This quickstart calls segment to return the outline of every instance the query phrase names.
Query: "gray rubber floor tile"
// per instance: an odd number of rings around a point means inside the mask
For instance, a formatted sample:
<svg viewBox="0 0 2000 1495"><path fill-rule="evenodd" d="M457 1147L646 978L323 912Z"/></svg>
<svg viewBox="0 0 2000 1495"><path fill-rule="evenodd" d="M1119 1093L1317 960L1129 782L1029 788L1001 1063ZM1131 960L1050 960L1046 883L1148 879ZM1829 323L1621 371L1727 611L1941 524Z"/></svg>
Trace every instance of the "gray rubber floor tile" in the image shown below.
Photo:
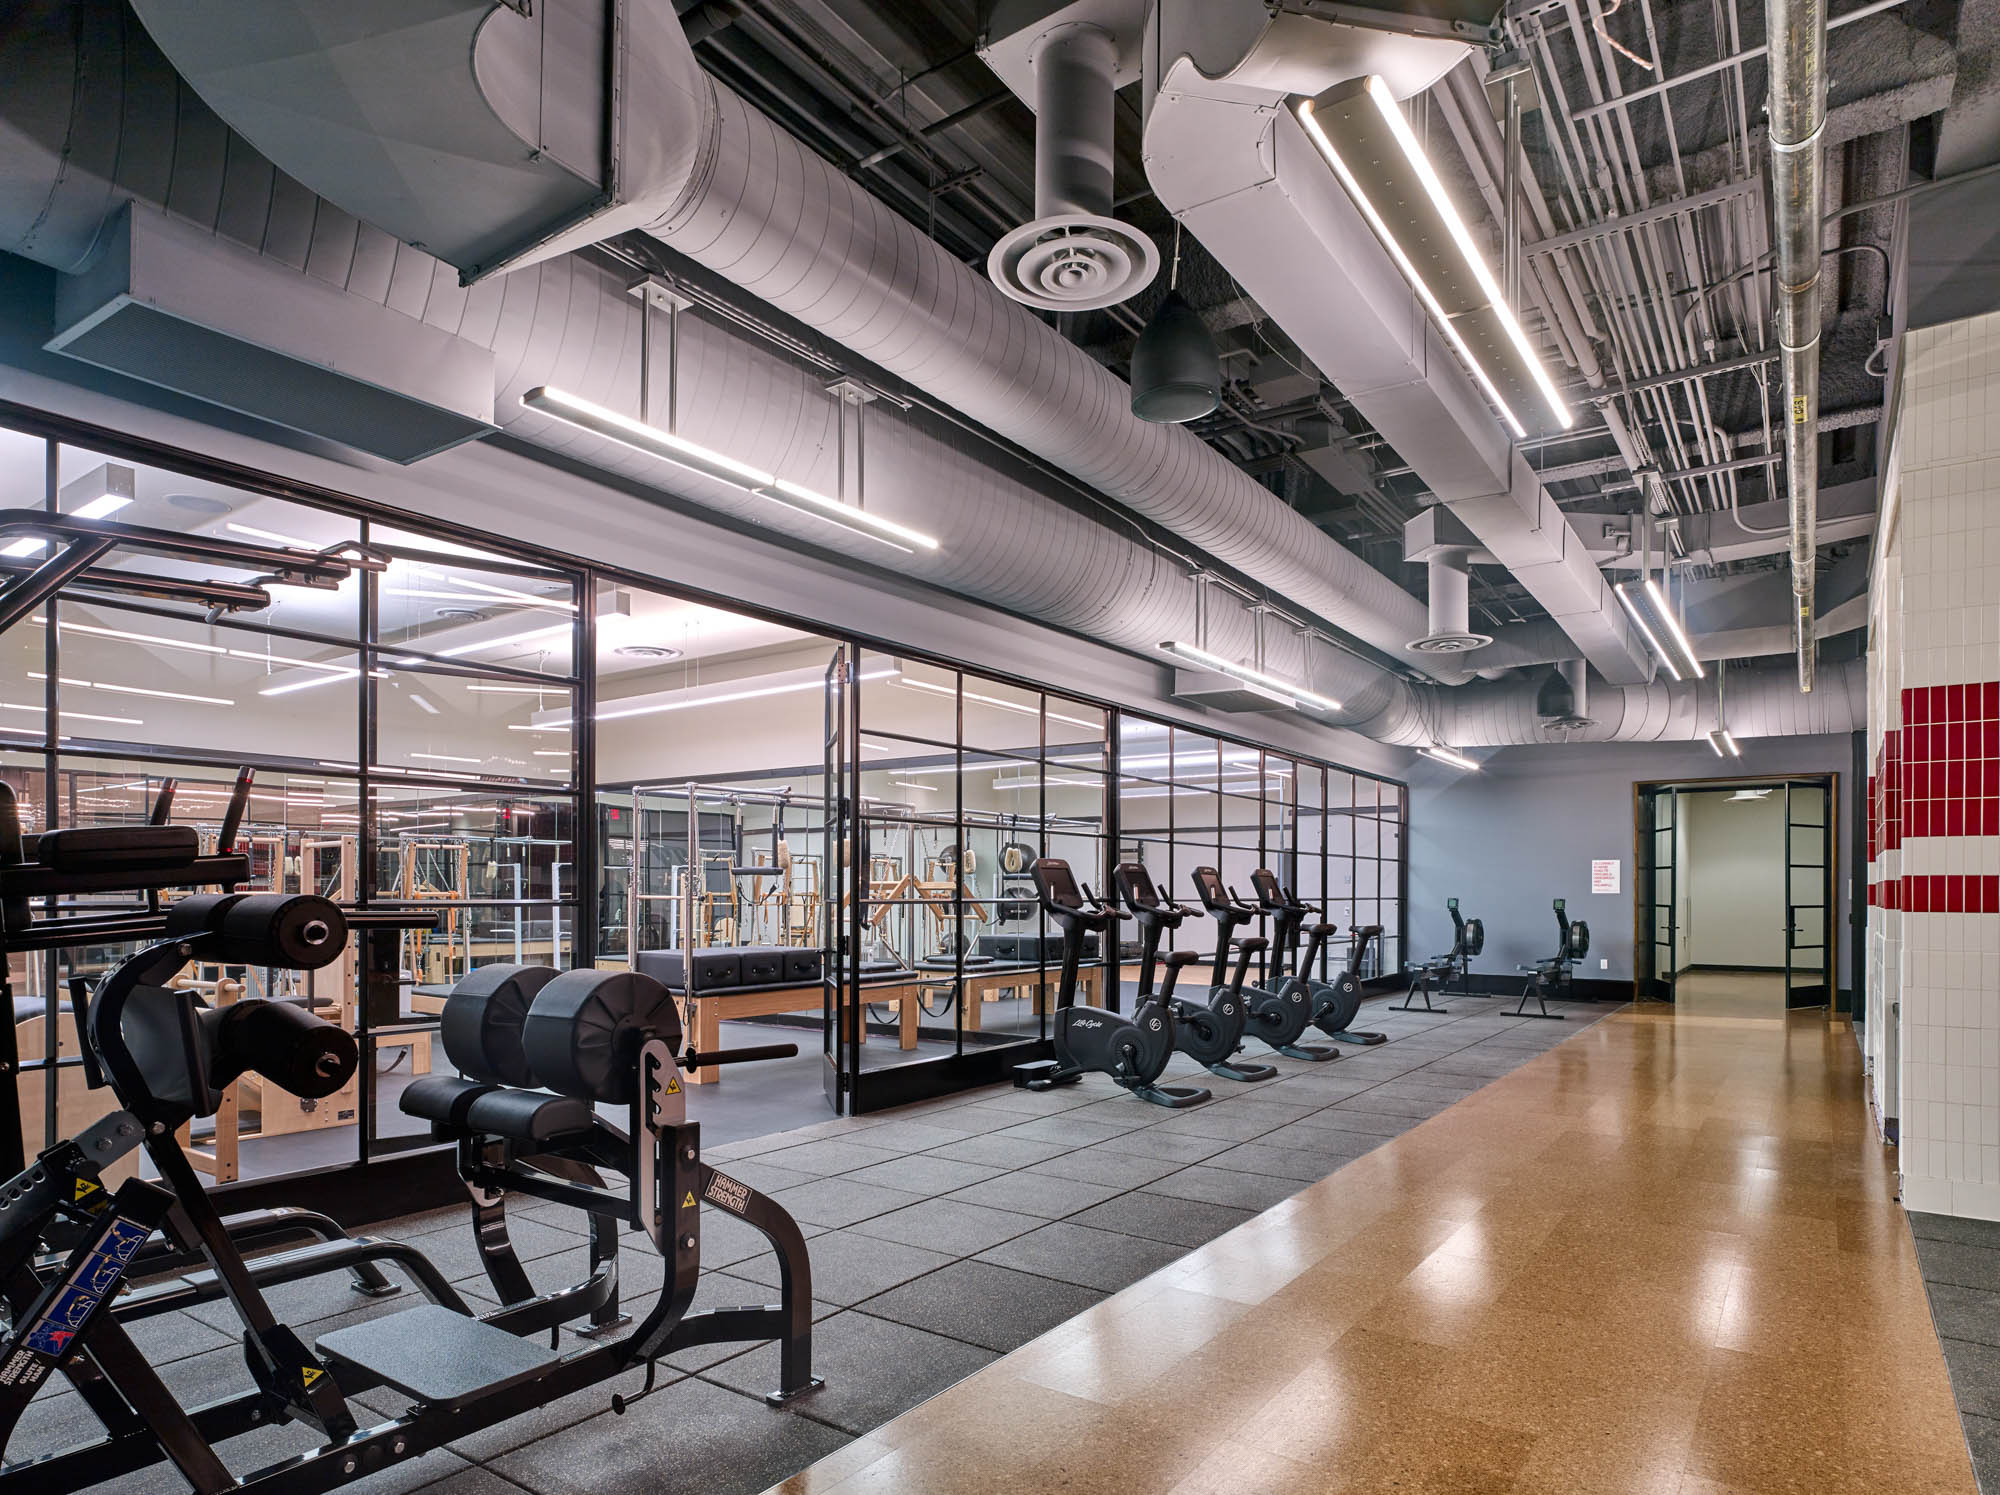
<svg viewBox="0 0 2000 1495"><path fill-rule="evenodd" d="M903 1207L916 1201L919 1196L843 1178L829 1178L777 1192L771 1197L797 1219L835 1229Z"/></svg>
<svg viewBox="0 0 2000 1495"><path fill-rule="evenodd" d="M701 1214L701 1264L704 1269L724 1267L752 1258L775 1253L768 1239L732 1212L704 1205ZM633 1254L650 1253L652 1248L641 1238L628 1235L621 1238L621 1246L637 1246ZM809 1240L827 1228L804 1220L797 1220L801 1233ZM625 1269L621 1249L621 1271Z"/></svg>
<svg viewBox="0 0 2000 1495"><path fill-rule="evenodd" d="M1268 1132L1294 1118L1289 1114L1278 1116L1269 1114L1270 1108L1244 1106L1200 1106L1175 1114L1148 1131L1148 1135L1159 1132L1185 1137L1199 1137L1231 1142L1245 1140Z"/></svg>
<svg viewBox="0 0 2000 1495"><path fill-rule="evenodd" d="M1987 1492L2000 1491L2000 1420L1964 1413L1960 1415L1979 1488Z"/></svg>
<svg viewBox="0 0 2000 1495"><path fill-rule="evenodd" d="M1926 1284L1936 1329L1940 1337L1964 1340L2000 1348L2000 1291L1987 1291L1939 1282Z"/></svg>
<svg viewBox="0 0 2000 1495"><path fill-rule="evenodd" d="M1112 1185L1127 1189L1139 1187L1185 1166L1178 1161L1143 1157L1134 1153L1112 1151L1096 1146L1054 1157L1023 1170L1031 1174L1044 1174L1088 1182Z"/></svg>
<svg viewBox="0 0 2000 1495"><path fill-rule="evenodd" d="M1301 1180L1198 1164L1147 1186L1145 1191L1174 1198L1229 1206L1254 1211L1263 1210L1287 1198L1304 1186Z"/></svg>
<svg viewBox="0 0 2000 1495"><path fill-rule="evenodd" d="M1127 1094L1121 1094L1063 1114L1060 1123L1084 1122L1123 1132L1154 1124L1166 1114L1163 1110Z"/></svg>
<svg viewBox="0 0 2000 1495"><path fill-rule="evenodd" d="M867 1313L999 1352L1010 1350L1076 1315L1106 1295L1100 1291L975 1261L962 1261L870 1300Z"/></svg>
<svg viewBox="0 0 2000 1495"><path fill-rule="evenodd" d="M127 1334L145 1359L156 1368L190 1356L239 1342L240 1327L232 1325L233 1332L226 1332L184 1312L175 1312L126 1324Z"/></svg>
<svg viewBox="0 0 2000 1495"><path fill-rule="evenodd" d="M932 1149L925 1155L1010 1169L1027 1166L1068 1152L1070 1148L1061 1142L1041 1141L1011 1135L975 1135Z"/></svg>
<svg viewBox="0 0 2000 1495"><path fill-rule="evenodd" d="M1123 1153L1186 1164L1202 1160L1235 1145L1231 1139L1165 1131L1156 1126L1120 1136L1098 1146L1095 1150Z"/></svg>
<svg viewBox="0 0 2000 1495"><path fill-rule="evenodd" d="M851 1233L918 1246L958 1256L970 1256L1004 1240L1034 1229L1043 1223L1040 1217L939 1197L870 1219L851 1227Z"/></svg>
<svg viewBox="0 0 2000 1495"><path fill-rule="evenodd" d="M858 1144L909 1153L919 1152L963 1139L985 1129L974 1126L969 1119L965 1124L953 1124L945 1113L934 1113L924 1120L893 1120L853 1133L851 1138Z"/></svg>
<svg viewBox="0 0 2000 1495"><path fill-rule="evenodd" d="M2000 1291L2000 1248L1925 1237L1916 1240L1921 1272L1927 1283L1943 1283L1989 1291Z"/></svg>
<svg viewBox="0 0 2000 1495"><path fill-rule="evenodd" d="M1336 1171L1384 1140L1361 1134L1346 1134L1356 1138L1356 1145L1351 1149L1280 1145L1271 1139L1259 1139L1218 1155L1202 1166L1291 1182L1293 1192Z"/></svg>
<svg viewBox="0 0 2000 1495"><path fill-rule="evenodd" d="M1322 1119L1335 1114L1359 1112L1381 1115L1426 1119L1448 1107L1453 1102L1443 1099L1417 1099L1404 1096L1386 1095L1379 1089L1338 1103L1313 1119Z"/></svg>
<svg viewBox="0 0 2000 1495"><path fill-rule="evenodd" d="M1058 1117L1040 1117L1009 1128L998 1134L1003 1137L1060 1143L1071 1148L1089 1145L1135 1130L1133 1126L1082 1120L1069 1115Z"/></svg>
<svg viewBox="0 0 2000 1495"><path fill-rule="evenodd" d="M921 1153L868 1167L842 1177L848 1180L876 1184L919 1196L933 1196L964 1188L1000 1174L1003 1170L992 1166Z"/></svg>
<svg viewBox="0 0 2000 1495"><path fill-rule="evenodd" d="M1956 1402L1961 1412L1991 1418L2000 1418L2000 1348L1949 1338L1941 1338L1940 1342L1947 1362Z"/></svg>
<svg viewBox="0 0 2000 1495"><path fill-rule="evenodd" d="M623 1418L607 1412L506 1455L493 1463L494 1471L540 1495L728 1495L750 1495L784 1479L848 1442L848 1435L817 1421L766 1406L761 1400L691 1377L633 1405Z"/></svg>
<svg viewBox="0 0 2000 1495"><path fill-rule="evenodd" d="M1120 1187L1021 1171L1001 1175L948 1196L959 1201L1051 1219L1068 1215L1121 1193Z"/></svg>
<svg viewBox="0 0 2000 1495"><path fill-rule="evenodd" d="M982 1120L1001 1114L1011 1115L1018 1121L1025 1121L1094 1104L1106 1098L1102 1092L1077 1084L1047 1091L1033 1091L1023 1088L1009 1088L985 1097L967 1111L978 1114Z"/></svg>
<svg viewBox="0 0 2000 1495"><path fill-rule="evenodd" d="M1076 1215L1073 1223L1170 1243L1189 1249L1201 1245L1252 1217L1252 1211L1140 1191L1124 1195Z"/></svg>
<svg viewBox="0 0 2000 1495"><path fill-rule="evenodd" d="M899 1284L950 1263L955 1257L939 1251L845 1231L834 1231L815 1238L810 1247L813 1297L849 1307ZM776 1289L780 1281L780 1263L774 1255L739 1264L734 1274Z"/></svg>
<svg viewBox="0 0 2000 1495"><path fill-rule="evenodd" d="M846 1174L871 1165L892 1160L902 1154L890 1148L873 1146L843 1137L832 1139L821 1139L762 1155L759 1161L796 1172L822 1177Z"/></svg>
<svg viewBox="0 0 2000 1495"><path fill-rule="evenodd" d="M776 1305L779 1299L778 1293L770 1287L733 1274L716 1272L703 1274L689 1312L719 1308ZM754 1347L753 1342L729 1342L684 1347L664 1357L662 1363L677 1372L699 1371L743 1353ZM842 1306L815 1297L813 1305L814 1320L840 1312Z"/></svg>
<svg viewBox="0 0 2000 1495"><path fill-rule="evenodd" d="M811 1182L820 1176L814 1173L783 1167L764 1158L745 1158L716 1165L718 1170L760 1192L769 1194L781 1189Z"/></svg>
<svg viewBox="0 0 2000 1495"><path fill-rule="evenodd" d="M1170 1243L1086 1227L1060 1220L981 1254L977 1260L1113 1293L1184 1255L1182 1247Z"/></svg>
<svg viewBox="0 0 2000 1495"><path fill-rule="evenodd" d="M1917 1212L1907 1214L1912 1233L1921 1242L1933 1240L2000 1249L2000 1222L1995 1222Z"/></svg>
<svg viewBox="0 0 2000 1495"><path fill-rule="evenodd" d="M420 1495L520 1495L520 1488L480 1465L466 1464L463 1468L441 1480L419 1487ZM365 1484L357 1488L368 1489L372 1486Z"/></svg>
<svg viewBox="0 0 2000 1495"><path fill-rule="evenodd" d="M866 1432L974 1373L997 1357L996 1352L856 1310L838 1314L814 1326L813 1371L828 1384L796 1404L799 1412L857 1434ZM773 1343L715 1367L707 1376L744 1393L760 1395L778 1386L779 1348Z"/></svg>

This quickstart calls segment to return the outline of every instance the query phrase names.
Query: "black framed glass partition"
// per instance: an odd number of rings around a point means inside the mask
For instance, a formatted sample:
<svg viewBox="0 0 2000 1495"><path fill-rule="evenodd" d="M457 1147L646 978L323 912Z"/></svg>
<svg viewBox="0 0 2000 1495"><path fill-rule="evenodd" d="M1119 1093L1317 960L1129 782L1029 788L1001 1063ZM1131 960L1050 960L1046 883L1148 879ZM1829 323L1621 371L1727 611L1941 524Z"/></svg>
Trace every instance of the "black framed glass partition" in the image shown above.
<svg viewBox="0 0 2000 1495"><path fill-rule="evenodd" d="M990 1079L1045 1049L1062 953L1029 878L1036 857L1058 856L1107 896L1117 860L1141 860L1173 896L1187 898L1195 866L1217 865L1244 892L1255 867L1275 863L1313 906L1397 919L1399 786L1008 678L824 633L459 529L435 534L407 516L109 436L74 443L0 427L0 473L20 505L127 521L265 548L363 547L379 564L332 588L272 587L266 606L211 616L188 602L68 590L0 637L0 775L17 791L29 829L137 822L166 778L179 784L172 815L214 843L237 768L256 773L239 847L251 857L255 887L428 913L429 930L360 936L343 962L311 975L236 969L191 970L210 1001L270 992L312 1006L354 1032L368 1058L350 1091L308 1107L249 1083L190 1141L216 1184L378 1160L433 1145L395 1103L410 1079L449 1064L436 1034L445 995L466 971L491 963L635 965L649 954L735 953L739 973L782 955L764 1011L682 990L691 1029L768 1042L768 1025L817 1030L826 1059L731 1070L719 1084L768 1087L790 1126L842 1109L868 1110ZM31 1151L101 1115L109 1097L83 1086L65 982L109 970L124 946L12 957L23 1140ZM1130 940L1089 952L1080 999L1122 1007L1137 976ZM114 554L104 564L196 580L216 567ZM1213 925L1205 919L1179 937L1209 952ZM1357 902L1352 867L1375 868ZM1375 828L1355 847L1362 802Z"/></svg>

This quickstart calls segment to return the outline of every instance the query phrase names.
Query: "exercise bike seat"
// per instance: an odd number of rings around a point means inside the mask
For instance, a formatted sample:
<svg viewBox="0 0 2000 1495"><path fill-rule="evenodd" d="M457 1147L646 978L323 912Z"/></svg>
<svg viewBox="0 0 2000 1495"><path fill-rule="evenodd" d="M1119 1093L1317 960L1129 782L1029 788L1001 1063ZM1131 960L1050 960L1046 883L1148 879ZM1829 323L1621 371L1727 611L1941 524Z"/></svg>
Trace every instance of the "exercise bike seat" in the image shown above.
<svg viewBox="0 0 2000 1495"><path fill-rule="evenodd" d="M455 1077L433 1076L414 1082L405 1089L399 1103L404 1113L432 1122L434 1134L444 1139L467 1135L489 1135L527 1143L541 1143L590 1131L596 1120L594 1109L580 1098L484 1084Z"/></svg>
<svg viewBox="0 0 2000 1495"><path fill-rule="evenodd" d="M1196 962L1203 958L1200 952L1193 950L1177 950L1168 953L1162 958L1163 964L1171 968L1179 969Z"/></svg>

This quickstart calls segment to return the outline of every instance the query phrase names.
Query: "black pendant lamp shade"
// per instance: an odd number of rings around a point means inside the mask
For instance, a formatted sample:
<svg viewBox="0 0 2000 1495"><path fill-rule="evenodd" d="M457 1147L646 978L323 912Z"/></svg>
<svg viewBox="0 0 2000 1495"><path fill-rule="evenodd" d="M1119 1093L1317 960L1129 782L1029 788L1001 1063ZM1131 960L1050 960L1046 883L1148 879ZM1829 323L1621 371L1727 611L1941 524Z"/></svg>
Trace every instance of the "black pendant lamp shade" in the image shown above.
<svg viewBox="0 0 2000 1495"><path fill-rule="evenodd" d="M1157 423L1186 423L1213 412L1219 406L1221 389L1220 363L1215 345L1202 319L1177 290L1170 290L1137 341L1131 360L1131 409L1138 418Z"/></svg>

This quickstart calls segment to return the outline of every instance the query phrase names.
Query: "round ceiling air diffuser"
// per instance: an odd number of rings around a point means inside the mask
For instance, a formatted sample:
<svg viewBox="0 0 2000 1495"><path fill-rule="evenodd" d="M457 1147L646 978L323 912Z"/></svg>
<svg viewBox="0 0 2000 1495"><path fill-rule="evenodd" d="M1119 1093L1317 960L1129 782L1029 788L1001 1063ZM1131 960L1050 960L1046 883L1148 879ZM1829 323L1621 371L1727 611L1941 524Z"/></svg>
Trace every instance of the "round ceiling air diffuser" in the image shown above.
<svg viewBox="0 0 2000 1495"><path fill-rule="evenodd" d="M1492 637L1467 631L1452 631L1430 634L1410 642L1404 647L1412 652L1441 655L1459 654L1482 648L1492 643Z"/></svg>
<svg viewBox="0 0 2000 1495"><path fill-rule="evenodd" d="M683 651L667 646L644 644L619 646L612 652L619 657L647 660L671 660L681 657Z"/></svg>

